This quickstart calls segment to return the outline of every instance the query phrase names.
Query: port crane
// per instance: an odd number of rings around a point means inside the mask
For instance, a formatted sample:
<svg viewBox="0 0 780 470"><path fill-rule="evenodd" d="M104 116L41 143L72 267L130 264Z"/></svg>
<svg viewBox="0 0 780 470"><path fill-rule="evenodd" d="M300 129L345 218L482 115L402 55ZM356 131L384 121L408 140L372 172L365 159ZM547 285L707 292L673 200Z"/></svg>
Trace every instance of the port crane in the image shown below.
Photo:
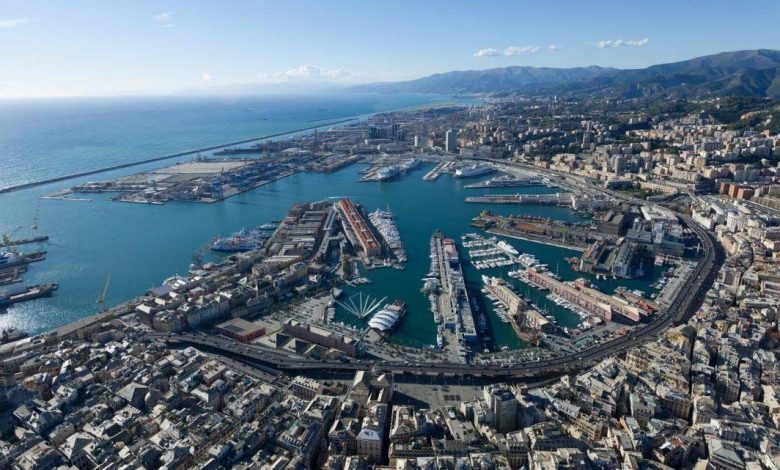
<svg viewBox="0 0 780 470"><path fill-rule="evenodd" d="M2 246L6 246L10 245L12 241L10 237L20 230L22 227L21 225L13 230L2 235Z"/></svg>
<svg viewBox="0 0 780 470"><path fill-rule="evenodd" d="M106 309L105 304L105 300L108 288L110 283L110 278L111 276L109 272L106 276L105 283L100 295L97 300L97 305L98 313L103 313Z"/></svg>

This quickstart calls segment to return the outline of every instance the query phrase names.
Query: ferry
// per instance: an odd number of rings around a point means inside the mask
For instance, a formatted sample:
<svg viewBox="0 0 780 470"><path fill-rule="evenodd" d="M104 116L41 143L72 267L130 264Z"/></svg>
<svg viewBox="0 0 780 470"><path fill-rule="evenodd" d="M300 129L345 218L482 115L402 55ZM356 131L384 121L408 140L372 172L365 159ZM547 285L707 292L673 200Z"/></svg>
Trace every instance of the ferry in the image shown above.
<svg viewBox="0 0 780 470"><path fill-rule="evenodd" d="M391 179L401 173L401 168L396 165L391 165L384 167L380 168L376 173L376 181L386 181Z"/></svg>
<svg viewBox="0 0 780 470"><path fill-rule="evenodd" d="M489 165L483 164L474 164L469 166L457 169L454 176L460 178L472 177L494 172L495 168Z"/></svg>

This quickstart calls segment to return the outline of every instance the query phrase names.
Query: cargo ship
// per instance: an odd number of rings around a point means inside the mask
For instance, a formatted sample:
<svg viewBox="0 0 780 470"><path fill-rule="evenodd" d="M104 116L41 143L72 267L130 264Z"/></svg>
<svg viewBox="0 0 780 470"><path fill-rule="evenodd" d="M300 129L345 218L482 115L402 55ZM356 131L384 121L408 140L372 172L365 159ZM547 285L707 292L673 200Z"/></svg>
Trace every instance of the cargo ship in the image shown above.
<svg viewBox="0 0 780 470"><path fill-rule="evenodd" d="M492 166L484 164L474 164L469 166L457 169L454 176L460 178L472 177L494 172L495 170Z"/></svg>
<svg viewBox="0 0 780 470"><path fill-rule="evenodd" d="M24 266L33 262L42 261L46 255L46 251L39 251L27 254L10 251L11 252L4 252L0 253L0 270L2 270L19 266Z"/></svg>
<svg viewBox="0 0 780 470"><path fill-rule="evenodd" d="M244 252L262 248L269 237L268 230L258 229L247 231L243 229L227 237L220 237L213 240L209 243L209 248L214 251L223 252Z"/></svg>
<svg viewBox="0 0 780 470"><path fill-rule="evenodd" d="M50 283L31 286L13 286L0 289L0 307L5 307L14 303L22 302L51 295L54 290L58 289L58 283Z"/></svg>

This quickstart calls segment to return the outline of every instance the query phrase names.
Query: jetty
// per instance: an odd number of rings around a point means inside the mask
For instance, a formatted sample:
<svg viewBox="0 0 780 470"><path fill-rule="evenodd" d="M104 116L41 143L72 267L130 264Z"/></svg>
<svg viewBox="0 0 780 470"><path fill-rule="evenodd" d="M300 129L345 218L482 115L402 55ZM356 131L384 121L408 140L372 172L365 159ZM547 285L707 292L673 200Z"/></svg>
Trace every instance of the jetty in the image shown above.
<svg viewBox="0 0 780 470"><path fill-rule="evenodd" d="M248 143L275 138L307 131L329 126L341 124L359 119L357 118L349 118L326 124L311 126L294 130L245 139L228 143L174 153L126 163L108 166L90 170L19 184L0 188L0 194L13 192L34 187L107 172L152 163L163 161L174 158L231 147Z"/></svg>

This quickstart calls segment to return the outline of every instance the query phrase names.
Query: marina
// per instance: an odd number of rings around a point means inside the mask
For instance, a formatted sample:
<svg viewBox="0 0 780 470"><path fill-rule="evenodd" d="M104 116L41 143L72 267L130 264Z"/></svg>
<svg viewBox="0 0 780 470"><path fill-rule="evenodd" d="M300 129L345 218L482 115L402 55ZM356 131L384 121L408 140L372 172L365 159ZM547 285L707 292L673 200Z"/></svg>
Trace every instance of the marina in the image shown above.
<svg viewBox="0 0 780 470"><path fill-rule="evenodd" d="M377 229L389 251L392 253L397 263L403 263L407 261L407 256L393 215L389 210L383 211L378 209L369 214L368 218L372 225Z"/></svg>

